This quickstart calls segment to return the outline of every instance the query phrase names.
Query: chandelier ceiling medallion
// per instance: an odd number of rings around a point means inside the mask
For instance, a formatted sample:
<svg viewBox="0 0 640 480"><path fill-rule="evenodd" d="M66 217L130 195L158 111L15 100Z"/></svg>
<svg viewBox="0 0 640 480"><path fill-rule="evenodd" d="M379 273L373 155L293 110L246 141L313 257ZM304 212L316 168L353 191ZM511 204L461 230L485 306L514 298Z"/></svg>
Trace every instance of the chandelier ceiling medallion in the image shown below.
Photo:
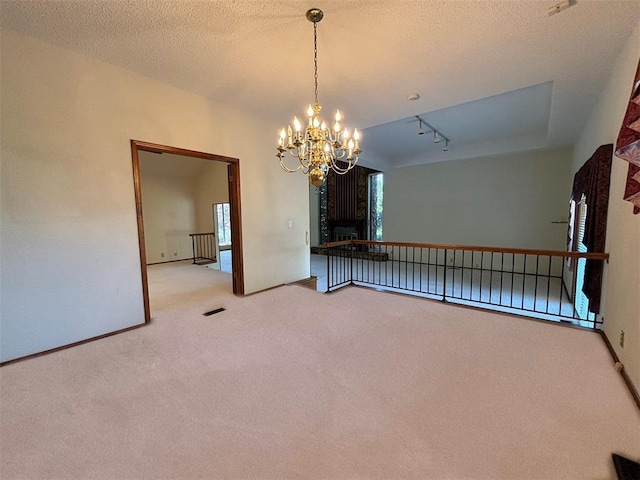
<svg viewBox="0 0 640 480"><path fill-rule="evenodd" d="M317 8L312 8L306 12L306 18L313 23L314 33L314 79L315 93L314 104L309 106L307 111L308 123L305 128L295 116L292 124L282 129L278 140L277 153L282 168L289 173L293 173L299 170L308 175L310 184L316 187L322 186L330 170L340 174L345 174L356 165L361 150L359 147L360 133L355 129L352 134L341 124L342 116L338 109L335 115L335 122L332 129L320 118L321 107L318 100L317 23L323 19L323 12ZM286 166L284 158L287 151L293 157L298 159L299 165L292 169Z"/></svg>

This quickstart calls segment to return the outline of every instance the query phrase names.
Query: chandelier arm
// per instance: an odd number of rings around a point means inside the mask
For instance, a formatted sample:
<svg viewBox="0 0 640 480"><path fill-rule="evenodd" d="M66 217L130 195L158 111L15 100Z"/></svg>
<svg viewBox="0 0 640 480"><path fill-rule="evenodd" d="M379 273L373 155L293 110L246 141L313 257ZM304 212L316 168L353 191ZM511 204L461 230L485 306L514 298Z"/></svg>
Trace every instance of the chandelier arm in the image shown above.
<svg viewBox="0 0 640 480"><path fill-rule="evenodd" d="M338 148L336 149L335 149L332 161L332 163L335 163L335 160L341 160L347 156L347 151L342 149L343 148Z"/></svg>
<svg viewBox="0 0 640 480"><path fill-rule="evenodd" d="M294 150L290 150L289 153L293 158L297 158L301 165L306 168L310 167L310 158L308 158L308 149L301 150L300 148Z"/></svg>
<svg viewBox="0 0 640 480"><path fill-rule="evenodd" d="M347 173L349 171L356 165L358 159L356 156L355 159L348 160L348 164L347 167L340 167L334 159L332 157L330 164L331 169L335 171L337 173L342 175Z"/></svg>
<svg viewBox="0 0 640 480"><path fill-rule="evenodd" d="M306 174L308 171L308 165L306 165L299 159L299 165L293 169L288 167L285 163L284 158L284 154L280 155L278 155L279 159L279 162L282 169L289 173L294 173L298 171L302 170L302 172ZM307 171L304 171L306 167ZM293 158L298 158L298 157L293 156L295 157Z"/></svg>
<svg viewBox="0 0 640 480"><path fill-rule="evenodd" d="M339 175L344 175L348 173L355 165L355 163L353 163L348 169L344 170L339 170L333 169L334 172Z"/></svg>
<svg viewBox="0 0 640 480"><path fill-rule="evenodd" d="M300 164L297 168L293 169L288 168L284 163L284 162L281 158L280 163L280 165L282 169L288 173L294 173L302 169L303 168Z"/></svg>

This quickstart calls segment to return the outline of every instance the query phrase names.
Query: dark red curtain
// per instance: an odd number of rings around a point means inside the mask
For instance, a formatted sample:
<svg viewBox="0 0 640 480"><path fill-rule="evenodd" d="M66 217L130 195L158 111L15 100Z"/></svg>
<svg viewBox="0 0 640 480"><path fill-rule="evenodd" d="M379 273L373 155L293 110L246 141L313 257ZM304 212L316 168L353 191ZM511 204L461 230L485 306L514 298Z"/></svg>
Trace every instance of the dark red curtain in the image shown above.
<svg viewBox="0 0 640 480"><path fill-rule="evenodd" d="M616 143L616 156L629 162L628 172L626 186L624 195L624 199L633 203L635 215L640 213L640 60L635 75L630 98L624 119Z"/></svg>
<svg viewBox="0 0 640 480"><path fill-rule="evenodd" d="M583 194L585 195L587 211L583 243L587 248L588 252L603 253L605 248L607 219L610 183L610 178L613 150L613 144L601 145L591 157L574 176L572 198L575 202L579 202ZM586 260L585 277L583 292L590 301L589 310L599 314L600 309L603 269L603 260Z"/></svg>

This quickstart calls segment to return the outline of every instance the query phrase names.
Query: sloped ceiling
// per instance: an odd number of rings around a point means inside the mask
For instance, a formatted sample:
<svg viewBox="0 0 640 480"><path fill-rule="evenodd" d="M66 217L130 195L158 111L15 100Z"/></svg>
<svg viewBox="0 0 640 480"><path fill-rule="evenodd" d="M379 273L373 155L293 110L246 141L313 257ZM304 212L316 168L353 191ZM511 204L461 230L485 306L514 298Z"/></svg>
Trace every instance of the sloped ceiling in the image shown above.
<svg viewBox="0 0 640 480"><path fill-rule="evenodd" d="M261 1L243 0L111 1L107 0L51 1L1 0L1 27L68 48L196 93L287 124L295 114L303 117L307 104L313 101L313 27L303 16L310 7L322 8L326 16L318 25L320 103L328 120L337 107L344 112L346 125L363 129L363 163L383 168L532 149L573 145L627 39L640 18L640 1L604 0L578 0L574 6L552 17L546 13L556 0L375 0ZM414 116L419 115L451 138L448 153L417 134L418 123ZM407 94L415 92L422 96L416 101L407 101Z"/></svg>

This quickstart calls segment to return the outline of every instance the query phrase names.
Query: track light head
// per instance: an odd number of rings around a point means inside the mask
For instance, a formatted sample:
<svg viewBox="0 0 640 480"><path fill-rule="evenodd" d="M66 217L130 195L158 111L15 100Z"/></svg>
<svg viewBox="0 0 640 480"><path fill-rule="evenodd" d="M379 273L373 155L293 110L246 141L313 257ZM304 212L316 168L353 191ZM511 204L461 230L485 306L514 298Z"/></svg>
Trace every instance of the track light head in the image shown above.
<svg viewBox="0 0 640 480"><path fill-rule="evenodd" d="M428 132L433 132L434 143L439 143L443 140L445 141L445 145L442 151L448 151L449 138L443 134L428 122L424 120L418 115L414 117L419 121L418 135L424 135L425 133L423 126L426 127Z"/></svg>

